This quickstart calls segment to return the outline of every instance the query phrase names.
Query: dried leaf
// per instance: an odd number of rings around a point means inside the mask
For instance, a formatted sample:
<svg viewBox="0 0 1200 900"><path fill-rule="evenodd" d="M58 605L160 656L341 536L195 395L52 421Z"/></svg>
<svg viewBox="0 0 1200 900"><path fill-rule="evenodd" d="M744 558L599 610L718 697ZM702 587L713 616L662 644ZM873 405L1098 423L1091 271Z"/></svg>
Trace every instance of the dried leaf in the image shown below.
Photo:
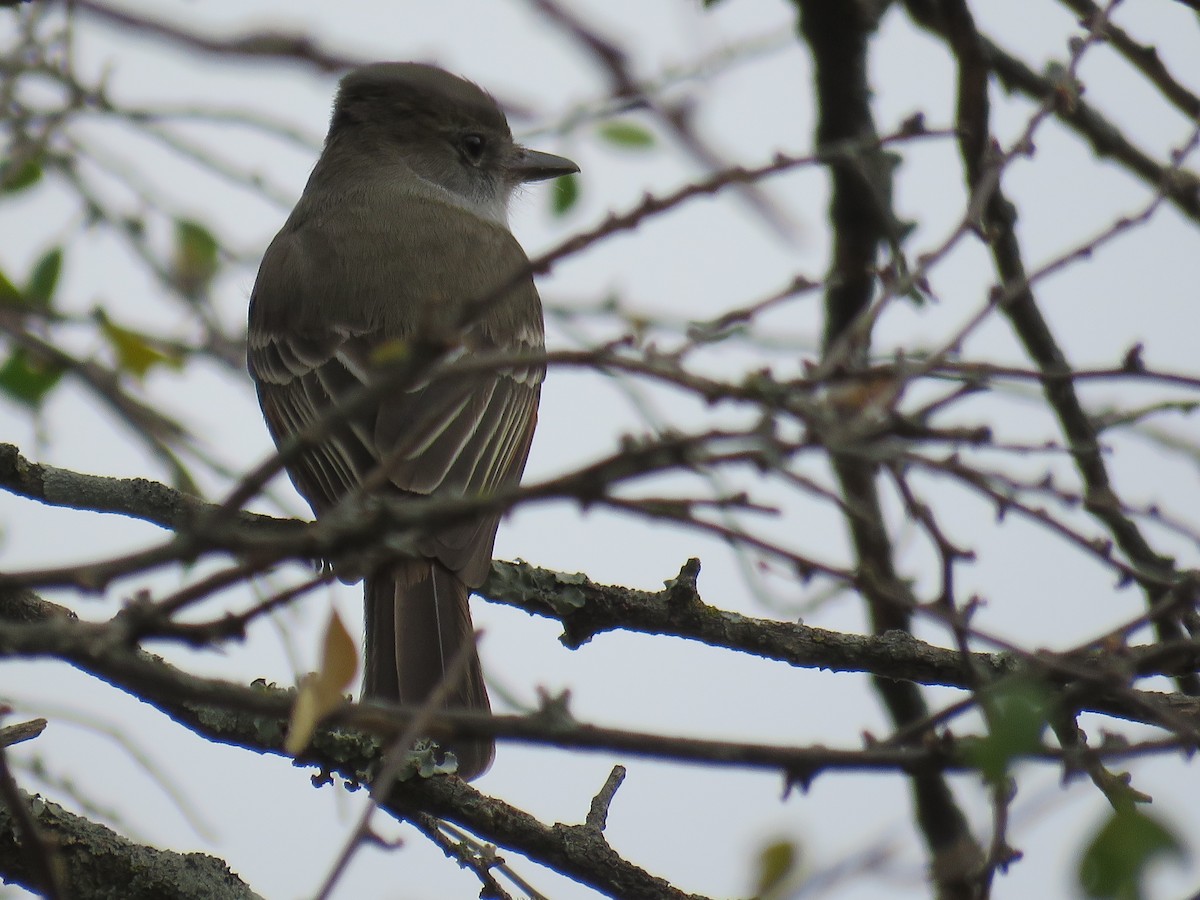
<svg viewBox="0 0 1200 900"><path fill-rule="evenodd" d="M338 613L334 609L326 630L320 670L303 678L291 716L285 748L293 756L298 755L307 745L321 720L343 702L343 695L351 686L358 672L359 664L356 642L347 630Z"/></svg>

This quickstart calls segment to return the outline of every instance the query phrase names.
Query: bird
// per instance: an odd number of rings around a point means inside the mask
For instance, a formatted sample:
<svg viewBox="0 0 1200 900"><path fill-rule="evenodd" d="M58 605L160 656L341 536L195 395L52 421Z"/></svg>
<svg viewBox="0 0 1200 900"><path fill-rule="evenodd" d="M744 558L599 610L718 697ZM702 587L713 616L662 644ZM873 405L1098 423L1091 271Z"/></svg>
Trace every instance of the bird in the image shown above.
<svg viewBox="0 0 1200 900"><path fill-rule="evenodd" d="M396 349L427 341L445 349L445 364L337 420L337 427L288 465L288 474L319 520L364 494L394 499L485 497L518 485L530 450L545 371L543 311L527 256L507 225L509 202L522 185L579 172L574 161L517 145L499 103L477 85L434 65L386 61L351 70L339 83L326 140L300 199L264 254L248 307L248 365L269 432L278 446L378 378ZM448 668L460 653L470 655L465 674L444 690L446 708L491 712L467 598L488 576L501 512L488 510L423 533L411 553L386 559L364 575L364 697L419 707L446 680ZM468 781L486 772L494 758L493 739L446 741L457 758L457 774ZM455 372L454 363L490 353L524 357L509 367ZM335 573L346 581L363 577L350 569Z"/></svg>

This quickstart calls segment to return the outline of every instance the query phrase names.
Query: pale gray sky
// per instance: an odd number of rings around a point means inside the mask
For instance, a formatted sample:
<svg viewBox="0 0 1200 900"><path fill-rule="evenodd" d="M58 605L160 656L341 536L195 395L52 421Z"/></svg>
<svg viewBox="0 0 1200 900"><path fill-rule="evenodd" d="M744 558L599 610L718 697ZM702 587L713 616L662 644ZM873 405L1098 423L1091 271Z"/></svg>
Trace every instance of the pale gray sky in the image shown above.
<svg viewBox="0 0 1200 900"><path fill-rule="evenodd" d="M133 838L219 856L266 898L303 898L327 875L365 797L328 787L317 790L286 761L208 744L103 684L50 663L4 664L0 693L29 711L61 712L43 737L18 752L71 779ZM580 822L614 762L630 768L611 810L607 837L620 853L683 888L715 896L748 895L759 846L775 835L798 840L813 871L872 848L889 851L883 875L852 878L827 893L838 898L924 896L923 855L913 835L905 783L895 777L820 776L810 791L782 800L777 776L501 745L492 771L476 785L547 821ZM857 746L863 732L888 733L865 677L804 671L670 639L607 633L574 653L559 646L555 625L475 600L485 671L523 703L534 703L537 689L570 690L576 717L601 724L700 736ZM208 2L126 3L125 7L220 35L280 26L354 58L433 60L538 113L537 127L605 94L603 77L524 3ZM565 262L540 283L547 304L588 306L611 294L645 315L700 320L769 295L796 274L822 278L827 256L824 177L812 169L764 184L797 224L794 241L779 240L730 195L699 200ZM860 602L846 596L809 611L814 590L773 576L748 581L737 553L702 535L559 503L523 509L501 528L495 555L655 590L691 555L705 563L699 586L709 603L848 631L863 628ZM1195 372L1197 236L1165 209L1153 221L1038 287L1044 310L1075 362L1111 366L1138 340L1152 366ZM1036 528L1010 519L998 527L991 509L952 488L923 483L957 538L981 553L961 574L960 591L986 597L977 626L1027 646L1067 647L1137 613L1143 600ZM216 62L80 20L76 63L85 79L107 70L113 96L147 105L200 103L266 111L321 140L336 79L299 68ZM265 247L303 185L316 153L231 126L190 125L186 132L241 169L262 174L283 205L262 201L112 124L95 124L95 145L136 170L171 209L201 218L250 258ZM1082 143L1051 122L1038 131L1036 157L1013 164L1005 185L1022 212L1019 234L1032 267L1056 257L1147 202L1148 190L1094 159ZM697 101L702 132L734 162L750 165L811 149L812 107L808 61L799 44L671 88ZM70 197L53 187L0 207L0 268L17 270L57 240L72 239L61 295L77 311L106 302L130 323L184 329L184 319L110 237L74 238ZM789 32L789 5L771 0L726 0L709 13L673 0L575 0L571 5L630 51L637 74L650 79L753 37ZM584 201L562 221L550 217L548 187L533 187L514 210L513 229L531 254L638 202L644 192L667 193L698 173L666 136L646 154L608 147L587 127L565 137L540 134L536 146L573 157L583 170ZM996 897L1071 896L1072 860L1107 806L1085 780L1061 788L1055 770L1021 767L1011 840L1026 856L998 881ZM644 428L644 415L613 380L579 370L550 373L527 479L548 476L615 449L620 432ZM93 401L74 388L56 394L39 429L19 410L0 400L0 431L32 457L92 473L164 476ZM260 676L285 684L313 666L330 601L357 624L360 588L340 585L312 597L218 654L155 648L191 670L243 682ZM155 374L147 390L194 426L207 447L229 466L248 468L272 450L246 376L195 369ZM2 567L89 560L151 541L157 530L136 522L43 508L0 494ZM934 129L952 120L953 72L943 51L893 13L882 28L872 70L879 128L886 133L919 108ZM478 884L414 832L378 819L380 830L406 839L400 850L361 850L336 893L339 898L475 897ZM986 296L991 271L978 240L965 240L933 273L938 306L918 311L897 303L880 324L878 349L931 347L972 315ZM906 149L896 197L900 212L921 221L908 246L911 259L945 239L963 211L957 152L945 140ZM1160 158L1188 131L1102 47L1090 52L1081 73L1093 101ZM973 3L982 27L1036 68L1064 56L1074 20L1051 2ZM1185 516L1198 507L1196 469L1126 436L1111 464L1127 495ZM1180 3L1127 3L1121 11L1196 90L1200 33ZM807 497L766 495L788 513L766 529L807 554L843 563L848 557L839 518ZM1154 810L1190 837L1200 833L1200 795L1193 768L1167 760L1133 765L1135 787L1155 796ZM1017 396L967 408L1014 440L1054 434L1041 407ZM793 301L766 321L810 359L820 331L820 304L814 295ZM139 760L90 726L117 721L124 739L162 771L205 825L199 834ZM971 336L965 352L996 361L1024 361L1005 323L994 318ZM216 300L226 322L243 321L254 264L223 275ZM994 91L994 125L1005 145L1027 125L1032 108ZM976 777L958 777L953 781L980 837L989 837L988 797ZM595 894L502 851L546 895L569 900ZM702 412L662 391L637 388L656 420L693 422ZM170 588L178 571L116 587L81 615L107 614L135 587ZM1172 897L1195 888L1196 866L1161 871L1153 896ZM901 562L923 588L937 577L928 551L911 539ZM1155 545L1196 566L1196 545L1154 530ZM1108 384L1083 394L1099 407L1138 395ZM715 372L742 368L750 356L723 350L709 361ZM948 645L945 629L922 622L918 635ZM295 513L308 512L282 480L277 492ZM205 608L238 607L247 597L230 593ZM553 347L572 347L571 334L551 326ZM1165 424L1197 438L1196 423L1174 418ZM795 352L776 357L783 371L795 370Z"/></svg>

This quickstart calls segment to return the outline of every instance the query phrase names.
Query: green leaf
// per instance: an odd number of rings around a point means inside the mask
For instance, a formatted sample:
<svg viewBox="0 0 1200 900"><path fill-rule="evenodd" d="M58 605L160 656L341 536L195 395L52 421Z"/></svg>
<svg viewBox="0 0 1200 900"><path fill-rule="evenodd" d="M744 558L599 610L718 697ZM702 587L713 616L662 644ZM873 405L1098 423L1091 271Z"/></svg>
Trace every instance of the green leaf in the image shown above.
<svg viewBox="0 0 1200 900"><path fill-rule="evenodd" d="M1079 865L1078 877L1080 886L1089 897L1125 900L1140 900L1143 896L1146 869L1152 861L1161 856L1170 856L1182 860L1187 856L1185 848L1174 831L1158 820L1130 805L1114 812L1100 829L1085 849Z"/></svg>
<svg viewBox="0 0 1200 900"><path fill-rule="evenodd" d="M564 216L578 202L580 195L580 183L577 174L569 174L556 179L553 185L551 195L551 210L553 215L557 217Z"/></svg>
<svg viewBox="0 0 1200 900"><path fill-rule="evenodd" d="M988 726L988 735L965 746L965 754L969 762L980 770L984 777L993 782L1005 777L1013 759L1040 749L1051 698L1045 686L1039 682L1025 679L1007 679L994 685L990 685L981 692L981 704Z"/></svg>
<svg viewBox="0 0 1200 900"><path fill-rule="evenodd" d="M23 298L21 293L2 271L0 273L0 304L8 304L17 305L23 303Z"/></svg>
<svg viewBox="0 0 1200 900"><path fill-rule="evenodd" d="M35 265L24 292L25 301L30 305L44 308L48 308L61 273L64 253L62 247L55 247L42 256Z"/></svg>
<svg viewBox="0 0 1200 900"><path fill-rule="evenodd" d="M12 398L35 409L39 408L45 398L58 382L65 370L63 366L34 356L24 348L17 347L0 368L0 390L7 394Z"/></svg>
<svg viewBox="0 0 1200 900"><path fill-rule="evenodd" d="M14 193L32 186L41 179L43 172L40 162L36 159L28 158L15 165L9 162L0 164L0 193Z"/></svg>
<svg viewBox="0 0 1200 900"><path fill-rule="evenodd" d="M166 352L156 347L151 339L142 334L115 324L102 315L99 318L101 331L110 344L116 357L118 369L129 373L140 379L144 378L147 372L156 365L165 365L175 369L181 368L183 364L183 357L177 353Z"/></svg>
<svg viewBox="0 0 1200 900"><path fill-rule="evenodd" d="M197 295L209 284L219 267L219 246L217 240L208 229L194 220L181 219L176 221L176 241L174 265L175 280L183 293L189 296Z"/></svg>
<svg viewBox="0 0 1200 900"><path fill-rule="evenodd" d="M801 855L799 846L791 841L781 839L770 843L763 847L759 855L758 864L757 883L754 896L758 898L766 898L780 896L787 887L799 864Z"/></svg>
<svg viewBox="0 0 1200 900"><path fill-rule="evenodd" d="M653 133L639 125L627 120L606 122L599 126L599 134L601 138L614 145L625 148L641 150L654 146L655 140Z"/></svg>

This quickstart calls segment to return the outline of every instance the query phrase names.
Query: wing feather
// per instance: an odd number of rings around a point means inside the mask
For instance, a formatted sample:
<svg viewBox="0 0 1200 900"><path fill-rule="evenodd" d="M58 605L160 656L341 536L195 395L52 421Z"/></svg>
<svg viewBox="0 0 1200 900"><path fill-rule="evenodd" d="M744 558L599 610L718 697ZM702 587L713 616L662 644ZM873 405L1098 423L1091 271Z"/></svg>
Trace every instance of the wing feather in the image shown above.
<svg viewBox="0 0 1200 900"><path fill-rule="evenodd" d="M480 275L449 267L430 282L424 266L423 296L417 296L402 260L457 240L456 259L485 251L501 261L492 280L499 285L528 263L522 250L505 230L458 210L430 209L431 220L403 229L372 229L371 222L342 209L319 216L306 215L302 203L268 251L252 301L248 361L270 429L277 443L308 426L347 395L382 372L375 355L388 342L411 340L428 321L431 298L451 306L477 299ZM379 468L398 495L479 496L516 484L528 457L544 367L524 365L494 372L461 373L451 359L410 389L394 391L369 410L346 421L291 469L294 483L320 516L366 482L375 483ZM474 352L534 350L542 345L541 306L531 278L527 278L460 336L460 358L469 360ZM491 514L430 534L420 547L475 587L486 577L499 516ZM378 274L370 280L328 277L331 269L354 272L356 265L374 267ZM341 292L335 296L315 296L316 285ZM405 204L419 219L422 207ZM454 229L439 234L448 218ZM428 240L429 248L410 245Z"/></svg>

